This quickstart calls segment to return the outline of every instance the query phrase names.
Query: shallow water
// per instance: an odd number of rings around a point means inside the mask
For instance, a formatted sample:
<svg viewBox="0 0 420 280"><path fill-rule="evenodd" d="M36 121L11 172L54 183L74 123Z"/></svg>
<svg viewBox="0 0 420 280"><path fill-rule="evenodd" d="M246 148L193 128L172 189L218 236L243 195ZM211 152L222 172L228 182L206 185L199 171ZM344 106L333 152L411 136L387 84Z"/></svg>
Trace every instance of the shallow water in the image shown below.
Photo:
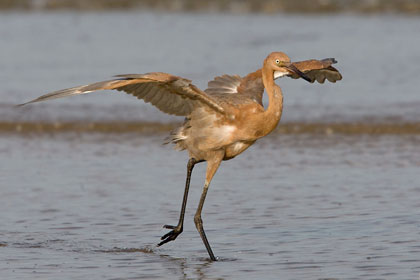
<svg viewBox="0 0 420 280"><path fill-rule="evenodd" d="M177 222L185 177L187 156L160 144L165 135L145 136L137 134L100 134L80 135L68 133L50 136L22 137L3 135L0 144L0 156L3 160L0 176L0 245L0 275L5 279L261 279L418 279L420 271L419 221L420 213L420 156L420 137L413 136L274 135L259 141L245 153L232 161L224 162L212 182L204 209L203 218L208 237L219 262L210 262L193 222L193 216L203 184L205 167L202 163L194 169L184 232L177 240L159 248L154 247L165 232L161 225Z"/></svg>

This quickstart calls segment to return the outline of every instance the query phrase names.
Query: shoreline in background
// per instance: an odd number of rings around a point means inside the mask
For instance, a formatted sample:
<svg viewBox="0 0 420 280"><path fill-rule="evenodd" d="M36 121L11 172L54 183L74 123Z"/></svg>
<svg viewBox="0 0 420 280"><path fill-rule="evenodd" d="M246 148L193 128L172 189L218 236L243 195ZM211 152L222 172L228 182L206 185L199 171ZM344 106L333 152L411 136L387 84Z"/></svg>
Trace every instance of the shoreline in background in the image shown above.
<svg viewBox="0 0 420 280"><path fill-rule="evenodd" d="M24 135L31 134L68 133L107 133L119 134L128 133L149 134L166 133L181 125L181 123L135 122L0 122L0 133L4 133ZM331 135L335 134L358 135L364 134L375 135L416 135L420 134L420 122L392 123L310 123L282 122L277 128L274 133L285 134L322 134Z"/></svg>
<svg viewBox="0 0 420 280"><path fill-rule="evenodd" d="M411 14L416 15L420 14L420 0L402 0L398 1L382 0L369 1L361 0L302 0L298 1L292 0L216 0L212 1L200 0L162 0L158 1L146 0L122 0L118 1L106 0L92 0L88 1L82 0L0 0L0 11L50 11L65 10L88 11L131 10L141 10L171 12L206 12L243 14L256 13L266 14L285 13L359 13L363 14L382 13L392 13Z"/></svg>

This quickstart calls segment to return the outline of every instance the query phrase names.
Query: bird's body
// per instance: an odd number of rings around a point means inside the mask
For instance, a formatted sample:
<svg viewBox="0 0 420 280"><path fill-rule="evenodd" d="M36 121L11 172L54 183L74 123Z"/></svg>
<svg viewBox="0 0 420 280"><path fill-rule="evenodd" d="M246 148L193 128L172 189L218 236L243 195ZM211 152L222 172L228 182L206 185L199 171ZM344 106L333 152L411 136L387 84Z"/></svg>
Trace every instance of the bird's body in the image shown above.
<svg viewBox="0 0 420 280"><path fill-rule="evenodd" d="M335 59L314 60L292 63L286 54L279 52L273 52L265 60L262 68L243 77L227 75L220 76L209 82L209 86L204 92L194 86L189 80L168 74L158 72L143 74L118 75L116 79L58 91L44 95L28 103L74 95L82 94L97 90L110 89L124 91L152 104L165 113L177 115L186 117L183 125L172 132L170 140L178 150L188 150L190 159L188 163L186 184L180 217L177 226L163 226L172 230L163 236L159 246L176 239L183 229L184 216L188 193L191 173L195 163L207 161L207 168L204 188L194 220L197 228L212 260L216 260L205 235L202 225L201 212L210 182L222 161L232 159L244 151L258 139L265 136L275 129L282 115L283 97L280 87L273 83L275 79L284 76L295 78L301 77L310 82L318 81L322 83L327 79L334 82L341 79L341 74L330 65L335 63ZM265 88L269 101L267 109L263 108L262 99Z"/></svg>
<svg viewBox="0 0 420 280"><path fill-rule="evenodd" d="M176 130L172 138L177 148L188 150L190 157L200 160L206 160L211 159L213 151L223 151L224 155L224 160L230 159L241 153L258 139L264 136L273 129L279 120L281 115L281 104L277 104L277 111L269 124L265 118L267 114L262 105L252 101L247 104L239 104L229 103L235 100L230 100L223 105L227 114L222 114L205 108L201 108L193 111L180 128ZM276 103L281 103L280 99ZM278 98L281 99L281 93Z"/></svg>

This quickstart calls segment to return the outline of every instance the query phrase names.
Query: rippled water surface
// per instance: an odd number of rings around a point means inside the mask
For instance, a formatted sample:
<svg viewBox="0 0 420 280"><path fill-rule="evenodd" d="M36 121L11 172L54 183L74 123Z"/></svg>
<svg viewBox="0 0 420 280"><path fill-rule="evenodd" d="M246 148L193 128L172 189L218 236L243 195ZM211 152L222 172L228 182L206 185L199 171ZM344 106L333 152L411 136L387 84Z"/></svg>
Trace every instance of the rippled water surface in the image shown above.
<svg viewBox="0 0 420 280"><path fill-rule="evenodd" d="M232 161L224 162L212 182L203 213L204 224L214 251L221 261L211 263L192 221L204 180L205 164L199 164L194 170L184 232L176 241L159 248L154 247L165 232L161 225L176 223L180 207L186 171L186 155L159 144L165 136L117 135L84 135L62 134L53 136L30 137L2 136L0 155L2 159L0 198L0 273L4 279L285 279L417 279L420 272L420 198L420 144L419 136L376 136L274 135L259 141L248 151Z"/></svg>
<svg viewBox="0 0 420 280"><path fill-rule="evenodd" d="M228 15L128 13L13 13L0 15L0 123L0 279L327 279L418 279L420 270L420 142L418 126L420 119L418 81L420 19L416 17L381 16L367 17L352 16ZM299 122L300 126L289 125L257 143L238 158L223 163L212 182L203 211L204 226L213 249L220 261L211 263L192 220L204 182L205 164L201 163L194 169L184 231L176 241L157 248L160 237L167 232L161 225L177 223L185 181L187 156L162 145L166 123L181 120L163 115L152 107L124 94L105 92L18 108L10 106L27 101L49 91L106 79L115 74L163 71L189 78L202 88L215 76L225 73L244 75L259 68L266 55L275 50L285 51L295 60L335 57L345 79L335 84L314 85L301 80L279 80L285 95L283 123ZM81 133L87 129L72 129L90 121L101 123L89 131L105 133ZM106 126L123 128L131 122L124 131L133 133L109 133ZM26 129L22 122L33 129L24 134L4 132ZM150 132L151 120L160 128ZM40 121L48 123L42 128L36 128ZM145 129L131 129L138 124Z"/></svg>

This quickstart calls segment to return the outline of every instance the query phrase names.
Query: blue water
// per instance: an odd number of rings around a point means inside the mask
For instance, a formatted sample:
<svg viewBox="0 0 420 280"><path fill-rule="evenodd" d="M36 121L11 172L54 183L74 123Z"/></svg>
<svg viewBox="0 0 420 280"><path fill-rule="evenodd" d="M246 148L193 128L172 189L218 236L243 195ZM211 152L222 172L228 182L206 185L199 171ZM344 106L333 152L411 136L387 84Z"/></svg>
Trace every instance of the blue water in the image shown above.
<svg viewBox="0 0 420 280"><path fill-rule="evenodd" d="M157 248L160 237L167 232L162 225L176 223L179 214L186 171L187 156L161 144L166 135L72 133L25 135L2 133L0 143L0 279L391 279L418 279L420 271L420 171L420 138L416 135L398 135L274 134L261 140L239 157L223 163L212 182L203 211L204 226L213 249L220 261L211 263L192 221L204 181L205 163L200 164L194 169L184 231L176 241ZM275 50L285 51L294 60L335 57L344 79L336 84L313 85L300 80L279 80L285 94L283 121L360 122L390 122L419 121L418 68L419 18L388 16L362 17L350 15L330 16L255 16L130 13L14 13L0 15L0 121L54 121L65 120L92 121L173 121L148 105L121 93L104 92L49 102L17 109L10 105L29 100L49 91L105 79L115 74L163 71L189 78L202 88L216 75L227 73L243 75L258 68L267 54Z"/></svg>
<svg viewBox="0 0 420 280"><path fill-rule="evenodd" d="M397 136L354 136L274 135L259 141L245 153L232 161L224 162L212 182L203 211L204 228L219 262L211 263L192 221L204 181L205 163L197 165L193 173L184 231L174 242L157 248L160 237L168 231L161 226L176 223L179 214L186 171L187 156L160 144L165 135L148 136L136 135L65 135L31 137L3 136L0 147L0 155L4 162L0 174L0 225L0 274L2 279L293 279L417 279L420 272L420 249L418 238L420 232L419 137Z"/></svg>

